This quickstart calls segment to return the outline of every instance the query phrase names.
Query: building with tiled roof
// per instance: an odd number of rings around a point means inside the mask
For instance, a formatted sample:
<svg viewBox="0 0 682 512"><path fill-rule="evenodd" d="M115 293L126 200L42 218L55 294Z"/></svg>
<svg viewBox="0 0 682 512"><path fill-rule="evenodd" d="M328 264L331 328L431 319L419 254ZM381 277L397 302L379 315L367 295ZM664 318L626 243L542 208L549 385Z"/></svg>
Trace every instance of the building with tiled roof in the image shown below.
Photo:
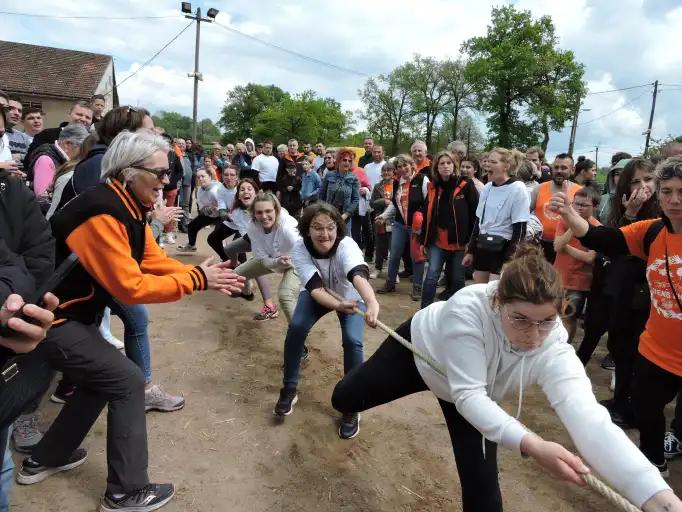
<svg viewBox="0 0 682 512"><path fill-rule="evenodd" d="M0 41L0 62L4 71L0 75L0 89L10 94L20 96L25 109L30 106L40 108L45 114L45 127L56 126L64 120L74 101L81 100L90 100L94 94L103 94L106 99L106 111L118 105L118 98L113 60L111 56L86 52L5 41Z"/></svg>

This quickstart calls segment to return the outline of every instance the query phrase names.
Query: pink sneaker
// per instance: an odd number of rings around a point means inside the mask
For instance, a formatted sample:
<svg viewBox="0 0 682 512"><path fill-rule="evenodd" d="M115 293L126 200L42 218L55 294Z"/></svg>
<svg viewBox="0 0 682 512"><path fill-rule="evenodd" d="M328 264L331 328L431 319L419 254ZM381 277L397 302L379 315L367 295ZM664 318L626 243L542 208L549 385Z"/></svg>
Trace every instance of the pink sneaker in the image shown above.
<svg viewBox="0 0 682 512"><path fill-rule="evenodd" d="M254 316L254 320L263 321L276 318L278 317L279 313L278 309L276 305L271 306L263 305L259 312Z"/></svg>

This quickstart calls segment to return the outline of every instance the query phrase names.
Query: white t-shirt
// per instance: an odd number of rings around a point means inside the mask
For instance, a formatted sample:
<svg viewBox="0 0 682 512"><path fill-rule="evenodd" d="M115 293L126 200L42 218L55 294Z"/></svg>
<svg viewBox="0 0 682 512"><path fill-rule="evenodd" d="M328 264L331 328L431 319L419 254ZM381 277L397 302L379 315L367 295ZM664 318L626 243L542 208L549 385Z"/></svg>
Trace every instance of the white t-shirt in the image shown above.
<svg viewBox="0 0 682 512"><path fill-rule="evenodd" d="M327 258L314 258L308 251L302 238L297 239L292 252L292 258L301 283L301 291L305 290L305 286L317 272L320 276L325 286L334 291L346 299L359 302L362 298L347 277L348 273L354 268L360 265L367 265L361 250L355 241L349 236L345 236L340 242L334 255Z"/></svg>
<svg viewBox="0 0 682 512"><path fill-rule="evenodd" d="M231 210L233 206L237 191L237 187L230 189L223 185L222 185L217 188L218 204L219 209Z"/></svg>
<svg viewBox="0 0 682 512"><path fill-rule="evenodd" d="M249 225L252 220L251 216L248 210L238 208L230 211L231 220L226 220L222 223L234 230L238 231L242 236L246 234L248 230Z"/></svg>
<svg viewBox="0 0 682 512"><path fill-rule="evenodd" d="M277 173L279 166L279 161L273 155L267 156L263 154L259 154L252 162L251 167L252 170L257 170L259 174L259 179L261 183L266 182L275 182L277 177Z"/></svg>
<svg viewBox="0 0 682 512"><path fill-rule="evenodd" d="M197 192L197 209L202 215L206 215L210 217L217 217L219 204L218 191L221 186L218 182L213 181L207 188L198 187Z"/></svg>
<svg viewBox="0 0 682 512"><path fill-rule="evenodd" d="M528 222L530 216L529 205L529 197L524 184L520 181L512 181L514 182L495 187L491 181L485 186L480 196L476 214L480 222L479 232L484 234L501 236L511 241L513 231L512 224L519 222Z"/></svg>
<svg viewBox="0 0 682 512"><path fill-rule="evenodd" d="M3 134L2 138L0 140L0 162L8 161L12 160L12 157L9 145L9 140L7 134Z"/></svg>
<svg viewBox="0 0 682 512"><path fill-rule="evenodd" d="M364 170L368 179L371 184L373 189L375 185L381 181L381 170L386 162L382 160L381 162L377 163L373 162L373 161L365 165Z"/></svg>

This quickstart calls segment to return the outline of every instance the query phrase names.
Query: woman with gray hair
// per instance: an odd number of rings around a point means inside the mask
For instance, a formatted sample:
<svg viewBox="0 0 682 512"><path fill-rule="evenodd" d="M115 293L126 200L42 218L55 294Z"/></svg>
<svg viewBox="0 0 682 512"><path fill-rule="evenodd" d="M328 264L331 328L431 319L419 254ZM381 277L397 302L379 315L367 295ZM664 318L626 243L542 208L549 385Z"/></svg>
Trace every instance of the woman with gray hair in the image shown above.
<svg viewBox="0 0 682 512"><path fill-rule="evenodd" d="M29 458L25 459L16 480L24 485L38 483L54 473L71 469L85 462L88 453L79 446L104 407L108 405L107 434L107 489L102 499L100 510L105 512L119 510L155 510L169 502L175 492L172 484L150 484L147 474L148 460L145 412L144 379L140 368L103 339L98 329L103 310L112 298L126 304L141 304L171 302L198 291L214 289L228 295L240 292L244 280L228 268L229 262L213 264L208 260L197 266L185 265L167 256L156 243L145 218L168 179L168 146L163 139L147 130L132 133L124 131L113 140L102 161L102 169L105 182L80 194L52 217L51 222L56 244L56 263L60 263L74 253L80 262L55 291L62 303L50 334L38 349L53 368L62 372L75 383L76 389Z"/></svg>
<svg viewBox="0 0 682 512"><path fill-rule="evenodd" d="M75 158L79 155L82 143L90 133L82 124L72 123L61 129L59 139L52 144L44 144L40 146L32 153L31 160L28 166L28 181L32 182L35 195L42 202L48 202L48 190L54 180L56 169L68 161Z"/></svg>

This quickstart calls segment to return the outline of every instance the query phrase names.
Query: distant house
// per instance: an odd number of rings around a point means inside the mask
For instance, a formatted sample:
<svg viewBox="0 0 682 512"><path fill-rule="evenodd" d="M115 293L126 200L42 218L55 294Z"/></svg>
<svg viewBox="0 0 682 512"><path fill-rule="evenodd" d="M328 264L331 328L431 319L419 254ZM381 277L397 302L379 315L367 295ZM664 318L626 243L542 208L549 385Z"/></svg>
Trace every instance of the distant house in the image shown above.
<svg viewBox="0 0 682 512"><path fill-rule="evenodd" d="M22 100L24 109L31 107L40 108L45 114L45 127L56 126L65 119L72 104L78 100L90 100L94 94L103 94L106 99L106 111L118 105L118 98L113 60L111 56L86 52L4 41L0 41L0 60L3 71L0 75L0 90L19 96Z"/></svg>

